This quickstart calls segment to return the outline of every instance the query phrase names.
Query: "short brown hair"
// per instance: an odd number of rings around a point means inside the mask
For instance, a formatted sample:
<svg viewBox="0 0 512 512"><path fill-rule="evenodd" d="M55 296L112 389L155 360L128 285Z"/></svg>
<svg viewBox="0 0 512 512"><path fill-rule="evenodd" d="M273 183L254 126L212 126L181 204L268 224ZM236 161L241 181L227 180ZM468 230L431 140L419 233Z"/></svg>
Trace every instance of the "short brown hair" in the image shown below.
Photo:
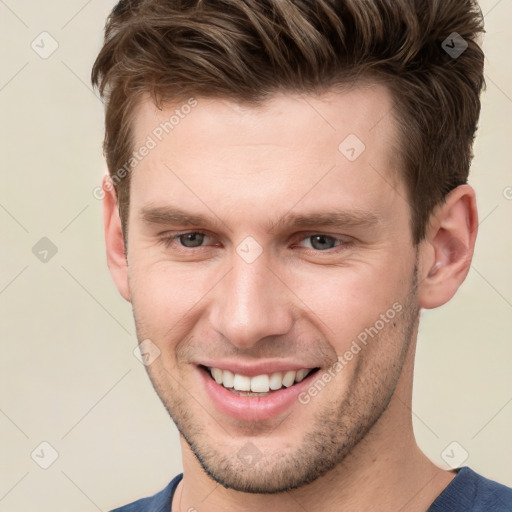
<svg viewBox="0 0 512 512"><path fill-rule="evenodd" d="M402 170L411 206L411 227L415 244L423 240L430 214L452 189L466 182L472 157L472 148L480 111L480 93L484 86L483 69L484 56L477 39L483 31L483 17L475 0L125 0L116 5L106 23L104 44L92 68L92 82L106 102L104 152L111 177L128 162L133 151L132 115L143 94L149 94L157 106L191 97L225 98L256 105L277 92L320 93L339 85L365 78L375 79L387 86L394 100L393 114L397 122ZM125 238L127 230L130 173L124 172L122 180L114 181Z"/></svg>

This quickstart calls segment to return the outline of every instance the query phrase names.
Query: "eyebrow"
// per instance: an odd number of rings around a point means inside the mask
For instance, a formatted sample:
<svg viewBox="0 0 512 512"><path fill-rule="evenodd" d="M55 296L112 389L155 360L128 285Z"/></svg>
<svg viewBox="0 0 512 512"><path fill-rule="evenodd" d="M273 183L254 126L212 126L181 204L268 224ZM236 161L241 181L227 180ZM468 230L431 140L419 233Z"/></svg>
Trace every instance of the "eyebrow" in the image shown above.
<svg viewBox="0 0 512 512"><path fill-rule="evenodd" d="M347 227L372 227L379 223L381 219L379 216L372 212L360 210L346 211L332 210L334 211L326 211L314 212L303 214L297 214L289 212L282 217L276 222L270 224L268 231L271 233L276 231L285 226L289 226L305 228L318 226Z"/></svg>
<svg viewBox="0 0 512 512"><path fill-rule="evenodd" d="M297 214L292 212L288 212L276 221L268 223L266 227L268 233L274 233L280 229L287 227L303 228L320 226L345 227L373 227L381 221L381 217L372 212L361 210L346 211L332 210ZM192 226L206 226L219 227L222 222L219 218L210 217L200 214L194 214L175 207L165 206L143 207L140 213L141 220L146 224Z"/></svg>
<svg viewBox="0 0 512 512"><path fill-rule="evenodd" d="M217 225L221 222L217 219L213 220L201 214L193 214L175 207L143 207L140 213L141 220L148 224L159 224L163 225L167 224L171 225L176 224L185 226L210 225Z"/></svg>

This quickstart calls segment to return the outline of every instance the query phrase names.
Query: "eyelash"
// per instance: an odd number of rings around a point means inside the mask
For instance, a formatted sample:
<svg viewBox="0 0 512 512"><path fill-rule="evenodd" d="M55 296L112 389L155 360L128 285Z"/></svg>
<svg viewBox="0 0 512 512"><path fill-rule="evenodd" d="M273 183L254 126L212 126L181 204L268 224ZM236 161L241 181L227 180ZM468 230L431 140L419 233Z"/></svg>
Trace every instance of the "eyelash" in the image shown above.
<svg viewBox="0 0 512 512"><path fill-rule="evenodd" d="M302 248L318 253L331 253L335 251L342 250L351 244L351 241L347 240L331 235L320 232L311 232L310 234L301 234L299 241L305 240L314 236L323 236L339 243L330 249L320 250L312 248ZM179 238L188 234L194 234L203 235L208 238L209 234L199 231L187 231L185 232L181 232L170 235L169 234L161 236L160 241L164 246L165 248L169 248L174 241L179 241ZM179 243L180 250L187 252L207 247L207 246L202 245L195 247L187 247Z"/></svg>

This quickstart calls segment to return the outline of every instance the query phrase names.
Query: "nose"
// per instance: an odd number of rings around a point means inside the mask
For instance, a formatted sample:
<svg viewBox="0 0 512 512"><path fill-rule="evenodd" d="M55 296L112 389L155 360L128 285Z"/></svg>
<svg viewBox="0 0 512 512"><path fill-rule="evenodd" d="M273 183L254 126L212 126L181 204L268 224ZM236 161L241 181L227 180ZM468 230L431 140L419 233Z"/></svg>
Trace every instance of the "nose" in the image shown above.
<svg viewBox="0 0 512 512"><path fill-rule="evenodd" d="M242 348L251 348L264 338L286 334L291 330L293 323L293 302L290 291L268 265L267 259L261 256L255 261L248 263L234 253L231 270L226 276L215 288L214 302L212 305L210 319L212 326L233 345Z"/></svg>

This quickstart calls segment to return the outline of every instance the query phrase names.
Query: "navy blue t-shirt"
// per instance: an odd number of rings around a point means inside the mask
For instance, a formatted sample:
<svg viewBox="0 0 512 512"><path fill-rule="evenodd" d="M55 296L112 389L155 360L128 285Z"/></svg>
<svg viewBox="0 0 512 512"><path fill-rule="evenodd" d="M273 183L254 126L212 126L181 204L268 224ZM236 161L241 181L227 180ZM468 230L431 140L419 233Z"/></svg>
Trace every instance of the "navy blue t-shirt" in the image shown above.
<svg viewBox="0 0 512 512"><path fill-rule="evenodd" d="M456 469L457 475L431 505L427 512L512 512L512 489L503 485L483 477L467 467ZM180 474L173 479L163 490L151 497L141 499L130 504L116 509L110 512L170 512L172 500L175 490L184 475Z"/></svg>

